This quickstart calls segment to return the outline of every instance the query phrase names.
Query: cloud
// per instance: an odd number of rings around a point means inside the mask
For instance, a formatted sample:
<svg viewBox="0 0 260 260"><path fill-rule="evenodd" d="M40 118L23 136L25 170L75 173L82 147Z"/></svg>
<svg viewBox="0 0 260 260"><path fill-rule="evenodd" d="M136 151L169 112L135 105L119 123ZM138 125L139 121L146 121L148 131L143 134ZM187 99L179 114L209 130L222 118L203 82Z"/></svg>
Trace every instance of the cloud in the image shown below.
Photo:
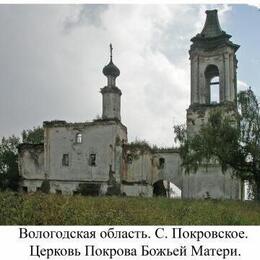
<svg viewBox="0 0 260 260"><path fill-rule="evenodd" d="M259 10L260 8L260 3L250 3L247 5L258 8Z"/></svg>
<svg viewBox="0 0 260 260"><path fill-rule="evenodd" d="M248 89L249 87L249 85L245 82L241 80L238 80L237 83L238 92L244 90Z"/></svg>
<svg viewBox="0 0 260 260"><path fill-rule="evenodd" d="M64 30L65 32L69 32L74 28L80 26L84 26L85 24L92 25L97 27L102 26L101 17L103 13L108 7L108 5L103 4L99 5L97 4L94 4L90 5L75 5L68 16L65 18L64 23Z"/></svg>
<svg viewBox="0 0 260 260"><path fill-rule="evenodd" d="M112 41L114 48L114 62L121 69L121 74L117 81L118 86L122 91L122 122L127 126L130 142L136 138L148 140L150 143L165 146L173 145L173 124L185 122L186 109L189 105L190 87L190 70L188 52L190 45L190 38L202 30L205 19L205 10L210 6L202 5L83 5L25 6L0 6L0 28L4 37L0 44L0 65L4 68L0 73L2 93L0 97L0 116L2 120L0 135L18 134L22 129L31 128L45 120L58 119L64 119L68 121L82 121L91 120L101 113L101 95L98 90L106 84L106 79L102 73L102 68L108 63L108 44ZM222 26L222 21L230 10L229 6L219 6Z"/></svg>

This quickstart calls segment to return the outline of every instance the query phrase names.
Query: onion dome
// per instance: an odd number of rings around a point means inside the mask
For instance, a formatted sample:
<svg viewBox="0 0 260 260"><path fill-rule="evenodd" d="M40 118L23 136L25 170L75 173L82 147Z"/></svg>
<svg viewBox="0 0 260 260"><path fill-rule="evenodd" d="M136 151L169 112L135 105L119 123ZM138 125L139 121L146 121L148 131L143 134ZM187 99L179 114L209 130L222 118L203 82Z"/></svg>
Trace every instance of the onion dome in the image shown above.
<svg viewBox="0 0 260 260"><path fill-rule="evenodd" d="M113 47L112 49L112 44L110 44L110 60L109 64L104 67L103 70L103 74L108 77L108 76L117 77L120 75L120 70L113 64L112 57L112 53Z"/></svg>
<svg viewBox="0 0 260 260"><path fill-rule="evenodd" d="M118 77L120 75L120 71L113 63L111 59L109 63L109 64L104 67L103 69L103 73L105 76L109 76Z"/></svg>

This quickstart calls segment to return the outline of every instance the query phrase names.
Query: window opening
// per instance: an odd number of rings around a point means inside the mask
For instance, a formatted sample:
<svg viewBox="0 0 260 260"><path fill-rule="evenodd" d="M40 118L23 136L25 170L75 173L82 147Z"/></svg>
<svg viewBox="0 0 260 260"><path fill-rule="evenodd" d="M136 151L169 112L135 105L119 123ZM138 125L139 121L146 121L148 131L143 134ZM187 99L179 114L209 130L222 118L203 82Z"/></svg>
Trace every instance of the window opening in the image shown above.
<svg viewBox="0 0 260 260"><path fill-rule="evenodd" d="M69 154L63 154L62 161L62 165L65 166L69 166Z"/></svg>
<svg viewBox="0 0 260 260"><path fill-rule="evenodd" d="M162 169L164 168L165 164L165 159L163 158L159 158L159 168Z"/></svg>
<svg viewBox="0 0 260 260"><path fill-rule="evenodd" d="M90 154L89 162L90 166L96 166L96 154Z"/></svg>
<svg viewBox="0 0 260 260"><path fill-rule="evenodd" d="M76 143L82 143L82 134L81 133L77 133L76 136Z"/></svg>
<svg viewBox="0 0 260 260"><path fill-rule="evenodd" d="M207 89L206 93L206 99L207 103L215 104L220 102L220 88L219 71L217 66L210 64L212 65L208 65L206 69L204 75L205 73L206 89Z"/></svg>

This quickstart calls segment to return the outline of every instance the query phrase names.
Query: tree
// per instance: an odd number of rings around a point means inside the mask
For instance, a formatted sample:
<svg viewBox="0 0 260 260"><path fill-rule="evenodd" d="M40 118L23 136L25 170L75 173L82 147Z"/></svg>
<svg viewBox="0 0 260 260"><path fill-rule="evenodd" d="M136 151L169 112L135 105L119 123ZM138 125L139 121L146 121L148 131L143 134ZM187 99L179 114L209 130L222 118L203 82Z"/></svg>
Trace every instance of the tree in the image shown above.
<svg viewBox="0 0 260 260"><path fill-rule="evenodd" d="M22 139L23 143L37 144L42 143L43 143L44 139L44 132L43 127L37 126L39 127L35 127L32 129L23 130L22 133Z"/></svg>
<svg viewBox="0 0 260 260"><path fill-rule="evenodd" d="M242 91L238 94L237 101L238 107L238 111L237 115L231 115L224 112L221 108L217 108L211 112L208 121L203 125L198 133L193 136L188 136L186 127L184 125L174 126L176 140L181 144L179 149L182 160L182 165L187 173L191 171L196 172L200 166L206 166L213 160L217 160L222 168L223 173L229 168L233 170L234 174L243 180L249 181L254 187L254 196L256 200L260 201L260 120L259 105L256 97L250 87L248 90Z"/></svg>
<svg viewBox="0 0 260 260"><path fill-rule="evenodd" d="M0 144L0 190L4 190L9 189L17 191L19 187L19 183L20 179L18 167L18 150L17 148L20 142L19 138L13 135L9 137L3 137ZM34 127L33 129L23 130L22 133L22 138L23 142L28 143L35 144L43 142L43 127Z"/></svg>
<svg viewBox="0 0 260 260"><path fill-rule="evenodd" d="M13 136L7 138L3 137L1 141L0 148L0 189L3 190L9 188L16 191L18 190L19 181L18 160L18 154L17 147L19 143L19 138L12 135Z"/></svg>

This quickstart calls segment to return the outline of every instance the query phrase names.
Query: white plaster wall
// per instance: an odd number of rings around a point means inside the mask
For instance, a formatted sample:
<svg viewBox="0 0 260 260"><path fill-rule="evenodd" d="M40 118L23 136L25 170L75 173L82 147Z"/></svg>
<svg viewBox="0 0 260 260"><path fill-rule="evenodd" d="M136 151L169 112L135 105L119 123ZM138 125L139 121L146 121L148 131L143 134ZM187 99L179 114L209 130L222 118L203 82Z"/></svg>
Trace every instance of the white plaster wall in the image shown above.
<svg viewBox="0 0 260 260"><path fill-rule="evenodd" d="M149 152L144 151L146 152L137 151L134 153L130 153L132 152L128 150L127 152L128 154L132 154L132 159L133 157L132 163L127 162L127 157L126 159L124 163L125 163L125 170L123 173L122 179L125 181L130 182L143 182L143 181L151 184L153 183L154 175L153 167L152 163L153 155Z"/></svg>
<svg viewBox="0 0 260 260"><path fill-rule="evenodd" d="M179 154L176 152L164 152L155 154L158 158L164 158L165 160L164 168L160 170L160 175L158 175L159 178L165 180L170 181L170 182L175 184L179 189L182 189L183 182L182 179L183 178L181 166L181 160Z"/></svg>
<svg viewBox="0 0 260 260"><path fill-rule="evenodd" d="M237 199L237 200L241 199L241 184L239 180L231 177L231 173L227 171L224 175L219 166L211 166L206 169L202 167L195 173L191 173L188 175L183 174L183 183L182 198L193 198L198 199L207 197L207 192L211 198L222 199Z"/></svg>
<svg viewBox="0 0 260 260"><path fill-rule="evenodd" d="M82 125L71 125L56 127L45 127L45 134L46 137L45 142L45 148L46 171L50 180L85 181L108 181L110 166L112 171L115 171L115 155L116 137L127 140L126 132L122 130L120 126L114 122L111 123L107 122L106 124L102 123L98 124ZM96 166L89 166L89 157L91 153L96 154ZM69 154L69 166L62 166L62 158L63 154ZM75 137L77 133L82 133L82 143L76 143Z"/></svg>
<svg viewBox="0 0 260 260"><path fill-rule="evenodd" d="M102 118L106 119L107 118L111 119L112 118L116 118L120 120L121 120L120 110L121 104L121 98L119 93L110 92L107 92L103 93L103 113Z"/></svg>

